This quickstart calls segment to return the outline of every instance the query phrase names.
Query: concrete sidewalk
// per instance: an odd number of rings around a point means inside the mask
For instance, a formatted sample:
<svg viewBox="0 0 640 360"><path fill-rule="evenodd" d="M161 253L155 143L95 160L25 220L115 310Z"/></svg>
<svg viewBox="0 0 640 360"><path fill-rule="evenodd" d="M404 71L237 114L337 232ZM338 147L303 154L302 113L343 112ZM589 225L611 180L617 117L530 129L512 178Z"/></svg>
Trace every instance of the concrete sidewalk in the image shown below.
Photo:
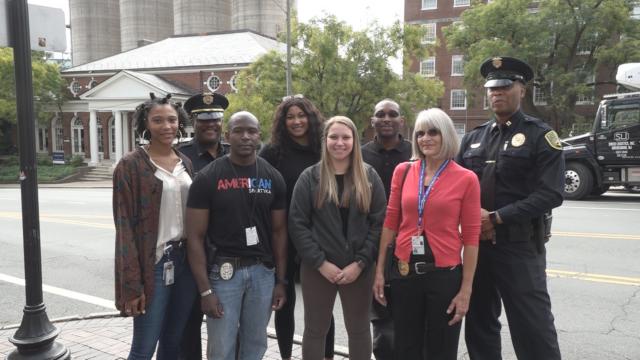
<svg viewBox="0 0 640 360"><path fill-rule="evenodd" d="M60 331L57 341L63 344L70 350L72 359L112 360L117 359L126 359L129 351L132 337L133 322L131 318L123 318L115 313L94 314L84 317L76 317L53 320L54 324ZM4 327L0 327L0 358L4 358L16 348L7 339L16 332L17 324ZM269 328L268 348L263 359L274 360L281 360L275 335ZM292 359L301 359L301 345L295 341L292 353ZM202 332L203 338L203 359L206 359L205 353L206 345L206 328L203 322ZM339 350L343 356L346 349L336 349L334 360L343 360L349 358L338 355Z"/></svg>

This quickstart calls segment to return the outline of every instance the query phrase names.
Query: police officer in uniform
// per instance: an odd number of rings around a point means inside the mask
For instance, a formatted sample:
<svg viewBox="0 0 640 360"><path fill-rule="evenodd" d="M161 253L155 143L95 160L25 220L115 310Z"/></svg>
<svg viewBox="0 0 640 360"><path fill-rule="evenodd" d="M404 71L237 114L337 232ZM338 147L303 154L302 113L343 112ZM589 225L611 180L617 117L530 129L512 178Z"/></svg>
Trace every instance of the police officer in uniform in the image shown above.
<svg viewBox="0 0 640 360"><path fill-rule="evenodd" d="M194 170L194 175L216 159L228 153L229 145L222 142L222 123L224 112L229 103L225 96L215 93L204 93L194 95L187 100L183 106L185 110L190 116L195 132L195 136L191 141L180 146L178 150L191 159ZM179 360L185 360L202 359L201 340L201 329L203 316L199 296L195 302L189 319L186 325L181 342ZM213 250L207 249L208 254Z"/></svg>
<svg viewBox="0 0 640 360"><path fill-rule="evenodd" d="M189 157L193 164L196 173L217 158L222 156L228 153L229 145L222 142L222 122L224 114L224 110L228 107L229 102L225 96L215 93L203 93L194 95L187 100L183 106L185 110L190 116L195 132L194 138L189 142L179 147L180 151Z"/></svg>
<svg viewBox="0 0 640 360"><path fill-rule="evenodd" d="M506 312L513 345L518 359L551 360L561 359L546 281L546 254L544 244L550 233L550 210L560 205L563 199L564 163L560 142L556 133L543 121L522 113L520 105L526 91L526 83L533 78L533 71L529 65L519 59L508 57L497 57L486 60L481 66L481 74L486 80L485 87L495 117L464 136L456 161L476 173L481 182L482 228L479 256L465 329L466 343L471 360L501 359L500 317L502 300Z"/></svg>

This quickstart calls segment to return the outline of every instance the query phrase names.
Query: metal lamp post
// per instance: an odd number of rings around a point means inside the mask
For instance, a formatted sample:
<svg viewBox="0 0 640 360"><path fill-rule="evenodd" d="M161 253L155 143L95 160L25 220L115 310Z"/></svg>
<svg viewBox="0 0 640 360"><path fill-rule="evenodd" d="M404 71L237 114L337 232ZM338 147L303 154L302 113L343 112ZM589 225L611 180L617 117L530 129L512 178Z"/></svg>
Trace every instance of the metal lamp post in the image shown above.
<svg viewBox="0 0 640 360"><path fill-rule="evenodd" d="M11 26L11 37L14 54L18 128L19 136L20 177L25 271L25 282L26 302L20 327L9 340L18 348L7 356L7 360L29 359L54 360L71 358L69 350L55 340L59 332L49 320L43 298L39 217L35 144L35 120L33 104L32 70L28 10L27 0L10 0L8 10Z"/></svg>

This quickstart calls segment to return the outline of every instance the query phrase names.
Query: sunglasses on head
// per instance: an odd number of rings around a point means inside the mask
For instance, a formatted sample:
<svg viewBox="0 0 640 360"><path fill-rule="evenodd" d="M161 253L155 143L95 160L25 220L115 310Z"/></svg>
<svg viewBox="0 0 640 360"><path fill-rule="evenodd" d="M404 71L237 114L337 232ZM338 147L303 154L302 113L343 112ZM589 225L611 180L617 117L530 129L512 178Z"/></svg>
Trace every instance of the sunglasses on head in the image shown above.
<svg viewBox="0 0 640 360"><path fill-rule="evenodd" d="M421 130L415 132L416 137L423 137L425 134L431 137L434 137L441 134L440 130L435 128L431 128L425 131Z"/></svg>
<svg viewBox="0 0 640 360"><path fill-rule="evenodd" d="M305 97L301 94L294 94L296 95L292 95L286 96L282 98L282 102L289 100L303 98Z"/></svg>
<svg viewBox="0 0 640 360"><path fill-rule="evenodd" d="M400 115L398 111L392 110L386 112L383 110L379 110L373 115L377 118L383 119L386 115L387 116L391 118L395 118L399 116Z"/></svg>

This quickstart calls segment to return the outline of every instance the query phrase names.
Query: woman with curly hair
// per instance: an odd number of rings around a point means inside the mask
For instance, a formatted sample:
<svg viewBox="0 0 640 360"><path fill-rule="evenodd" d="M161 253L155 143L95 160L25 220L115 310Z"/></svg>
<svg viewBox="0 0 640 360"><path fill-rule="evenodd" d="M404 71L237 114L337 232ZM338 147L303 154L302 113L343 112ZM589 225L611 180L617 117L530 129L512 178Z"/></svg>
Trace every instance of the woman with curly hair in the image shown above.
<svg viewBox="0 0 640 360"><path fill-rule="evenodd" d="M272 128L271 143L265 146L259 155L265 159L281 173L286 183L287 189L287 204L289 204L296 181L304 169L315 164L320 160L321 136L324 118L311 101L299 95L286 97L277 108L274 117ZM288 242L287 271L287 301L283 307L275 313L275 326L281 358L286 360L291 358L293 338L295 328L294 311L296 301L295 282L296 274L299 270L299 264L296 259L297 254L290 237ZM325 359L333 359L334 337L333 319L325 344Z"/></svg>
<svg viewBox="0 0 640 360"><path fill-rule="evenodd" d="M188 190L192 181L192 166L189 159L173 148L173 143L187 117L180 105L172 102L170 94L163 98L157 98L152 92L150 99L137 107L134 117L137 133L148 142L122 158L116 167L113 177L113 212L116 231L115 272L115 284L116 306L123 316L133 316L133 337L129 359L151 359L157 346L157 359L176 359L181 335L197 292L186 256L184 217Z"/></svg>

